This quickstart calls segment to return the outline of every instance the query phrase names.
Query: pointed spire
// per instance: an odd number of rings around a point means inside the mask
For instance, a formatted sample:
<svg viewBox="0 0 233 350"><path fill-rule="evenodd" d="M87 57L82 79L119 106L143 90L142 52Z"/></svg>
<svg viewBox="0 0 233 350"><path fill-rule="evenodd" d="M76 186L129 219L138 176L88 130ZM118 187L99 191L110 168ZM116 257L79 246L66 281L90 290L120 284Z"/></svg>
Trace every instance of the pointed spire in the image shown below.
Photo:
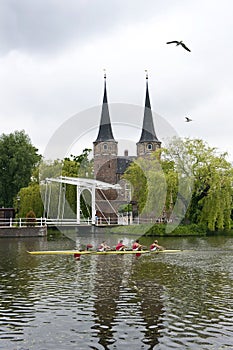
<svg viewBox="0 0 233 350"><path fill-rule="evenodd" d="M108 105L107 95L106 80L106 72L104 69L104 92L102 108L100 124L99 128L99 132L97 138L95 142L115 141L113 135L111 126L109 110Z"/></svg>
<svg viewBox="0 0 233 350"><path fill-rule="evenodd" d="M152 142L154 141L159 142L159 141L156 135L154 127L153 118L151 108L149 93L148 82L148 74L146 69L146 95L145 102L144 115L142 131L141 136L139 142Z"/></svg>

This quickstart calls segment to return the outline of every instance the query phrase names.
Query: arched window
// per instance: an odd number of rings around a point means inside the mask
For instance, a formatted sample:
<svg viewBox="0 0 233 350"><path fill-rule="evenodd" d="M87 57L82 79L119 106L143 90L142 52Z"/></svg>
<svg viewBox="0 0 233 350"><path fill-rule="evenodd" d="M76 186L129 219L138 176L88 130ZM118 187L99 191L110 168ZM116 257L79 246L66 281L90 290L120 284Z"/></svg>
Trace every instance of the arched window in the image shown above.
<svg viewBox="0 0 233 350"><path fill-rule="evenodd" d="M150 142L147 146L148 151L149 150L152 150L153 148L152 144Z"/></svg>
<svg viewBox="0 0 233 350"><path fill-rule="evenodd" d="M103 145L103 149L106 150L108 149L108 145L106 143Z"/></svg>

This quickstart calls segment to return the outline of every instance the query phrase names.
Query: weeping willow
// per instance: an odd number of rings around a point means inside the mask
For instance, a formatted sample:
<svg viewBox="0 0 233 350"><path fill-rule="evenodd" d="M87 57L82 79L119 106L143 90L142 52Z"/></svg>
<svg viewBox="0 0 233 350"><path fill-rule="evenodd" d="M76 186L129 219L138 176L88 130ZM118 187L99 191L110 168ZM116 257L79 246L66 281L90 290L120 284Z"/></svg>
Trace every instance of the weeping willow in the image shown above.
<svg viewBox="0 0 233 350"><path fill-rule="evenodd" d="M138 210L140 214L143 210L145 206L147 199L148 193L148 189L147 180L144 172L142 168L142 160L138 162L139 163L134 162L130 165L123 176L123 179L127 180L131 185L131 195L133 200L137 202Z"/></svg>
<svg viewBox="0 0 233 350"><path fill-rule="evenodd" d="M208 229L212 231L217 230L227 230L231 228L231 221L232 199L232 190L231 186L232 172L227 172L218 176L214 175L212 179L212 184L211 184L207 195L201 199L200 203L202 206L200 221L207 224Z"/></svg>
<svg viewBox="0 0 233 350"><path fill-rule="evenodd" d="M233 204L232 198L233 170L231 163L226 160L228 154L224 153L220 154L216 148L211 148L203 141L199 139L175 139L169 145L167 149L161 150L161 158L151 157L151 159L139 159L129 167L124 176L130 181L134 189L133 196L137 200L141 213L149 213L154 210L157 216L163 209L167 218L172 217L177 214L181 214L185 223L205 224L208 229L212 231L219 230L226 230L231 229L232 223L231 219ZM180 208L176 205L180 203Z"/></svg>
<svg viewBox="0 0 233 350"><path fill-rule="evenodd" d="M233 171L231 163L226 160L227 154L225 153L219 154L215 148L209 148L204 141L198 139L196 140L186 139L182 141L177 141L172 145L170 145L170 149L175 155L174 159L178 158L181 159L183 164L189 164L194 179L194 183L192 191L192 198L186 215L186 219L193 223L204 223L210 231L221 230L227 230L231 228L232 196ZM178 149L182 151L178 153Z"/></svg>
<svg viewBox="0 0 233 350"><path fill-rule="evenodd" d="M140 214L155 218L159 218L165 215L167 217L169 216L169 212L171 209L172 202L176 200L177 192L177 175L173 170L172 172L171 164L164 164L158 159L157 154L153 154L150 158L142 159L144 158L139 158L133 163L129 167L123 177L125 179L131 183L133 200L137 201Z"/></svg>

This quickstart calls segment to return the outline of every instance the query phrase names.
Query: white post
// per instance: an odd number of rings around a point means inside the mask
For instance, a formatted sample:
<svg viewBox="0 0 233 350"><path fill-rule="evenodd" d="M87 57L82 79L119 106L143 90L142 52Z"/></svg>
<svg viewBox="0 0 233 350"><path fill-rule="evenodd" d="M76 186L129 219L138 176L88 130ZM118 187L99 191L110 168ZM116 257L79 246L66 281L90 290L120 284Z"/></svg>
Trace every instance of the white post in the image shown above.
<svg viewBox="0 0 233 350"><path fill-rule="evenodd" d="M10 227L12 227L12 217L10 217Z"/></svg>
<svg viewBox="0 0 233 350"><path fill-rule="evenodd" d="M61 199L62 193L61 195L62 191L62 183L60 183L59 195L58 202L58 207L57 216L57 220L61 219L60 218L61 206Z"/></svg>
<svg viewBox="0 0 233 350"><path fill-rule="evenodd" d="M19 222L19 227L23 226L22 225L22 219L20 217Z"/></svg>
<svg viewBox="0 0 233 350"><path fill-rule="evenodd" d="M96 211L95 204L95 199L96 201L95 192L95 185L93 185L92 188L91 192L92 198L92 223L94 226L95 222L95 209Z"/></svg>
<svg viewBox="0 0 233 350"><path fill-rule="evenodd" d="M80 188L78 184L77 186L77 210L76 217L76 221L79 226L80 223Z"/></svg>

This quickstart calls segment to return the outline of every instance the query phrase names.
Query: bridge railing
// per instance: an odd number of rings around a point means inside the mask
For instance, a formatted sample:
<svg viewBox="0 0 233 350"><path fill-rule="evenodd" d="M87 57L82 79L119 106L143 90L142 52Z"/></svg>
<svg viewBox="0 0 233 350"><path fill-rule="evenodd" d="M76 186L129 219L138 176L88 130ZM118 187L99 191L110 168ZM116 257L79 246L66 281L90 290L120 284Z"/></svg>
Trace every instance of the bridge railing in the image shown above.
<svg viewBox="0 0 233 350"><path fill-rule="evenodd" d="M7 227L30 227L35 226L33 227L52 226L76 226L77 224L77 220L75 219L65 219L45 218L39 217L41 218L0 218L0 228ZM86 219L84 219L80 220L80 224L83 225L91 225L91 222L92 223L90 218Z"/></svg>
<svg viewBox="0 0 233 350"><path fill-rule="evenodd" d="M76 219L63 219L49 218L45 218L39 217L41 218L0 218L0 228L7 227L30 227L35 226L33 227L54 226L77 226L78 224ZM138 217L134 218L125 216L123 217L119 216L117 222L115 218L113 221L110 217L104 219L100 218L96 219L95 224L96 226L109 225L123 225L152 224L157 223L172 222L170 221L166 221L162 219L146 218ZM80 219L80 225L92 225L92 221L90 217L86 219Z"/></svg>
<svg viewBox="0 0 233 350"><path fill-rule="evenodd" d="M0 228L7 227L25 227L29 226L30 227L34 226L37 227L41 227L46 225L46 219L41 217L42 218L0 218Z"/></svg>

